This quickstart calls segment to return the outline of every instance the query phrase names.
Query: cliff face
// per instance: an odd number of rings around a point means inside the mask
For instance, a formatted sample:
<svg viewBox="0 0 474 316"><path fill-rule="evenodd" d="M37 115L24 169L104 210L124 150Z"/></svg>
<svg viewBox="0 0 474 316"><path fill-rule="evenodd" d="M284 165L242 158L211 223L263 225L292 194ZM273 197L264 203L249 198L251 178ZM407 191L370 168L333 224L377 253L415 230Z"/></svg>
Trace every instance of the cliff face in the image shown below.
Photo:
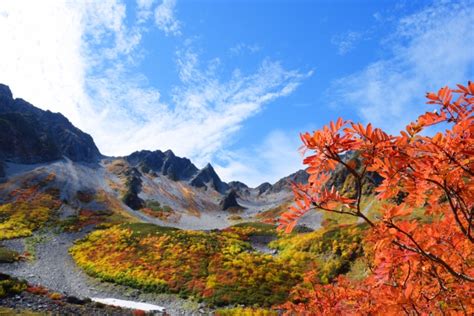
<svg viewBox="0 0 474 316"><path fill-rule="evenodd" d="M39 109L21 99L14 99L8 86L0 84L0 159L21 163L39 163L52 161L66 157L74 161L89 162L94 162L102 157L91 136L74 127L63 115Z"/></svg>

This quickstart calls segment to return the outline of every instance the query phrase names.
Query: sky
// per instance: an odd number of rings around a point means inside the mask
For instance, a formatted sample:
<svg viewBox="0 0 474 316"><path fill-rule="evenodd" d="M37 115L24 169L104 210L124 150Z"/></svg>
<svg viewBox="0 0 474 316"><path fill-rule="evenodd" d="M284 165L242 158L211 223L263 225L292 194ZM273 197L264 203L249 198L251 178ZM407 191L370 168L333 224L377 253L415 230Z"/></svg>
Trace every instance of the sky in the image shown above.
<svg viewBox="0 0 474 316"><path fill-rule="evenodd" d="M138 0L134 1L108 0L69 1L51 0L1 0L0 5L0 82L9 85L15 97L20 97L41 108L63 113L75 126L92 135L102 154L113 156L127 155L137 150L173 150L177 155L189 157L199 168L211 163L225 181L238 180L254 186L266 181L273 182L302 168L299 133L317 129L339 117L377 126L396 133L419 114L430 109L423 98L426 92L474 79L474 1L383 1L226 0Z"/></svg>

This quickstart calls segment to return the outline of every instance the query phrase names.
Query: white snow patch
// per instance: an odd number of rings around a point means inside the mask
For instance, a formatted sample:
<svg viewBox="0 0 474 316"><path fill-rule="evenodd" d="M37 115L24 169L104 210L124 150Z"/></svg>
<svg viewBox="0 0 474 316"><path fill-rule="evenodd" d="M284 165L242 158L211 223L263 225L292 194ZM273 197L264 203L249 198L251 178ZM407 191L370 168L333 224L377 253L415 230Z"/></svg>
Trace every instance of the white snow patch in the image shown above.
<svg viewBox="0 0 474 316"><path fill-rule="evenodd" d="M143 303L139 302L123 300L111 298L91 298L92 301L108 305L125 308L142 310L148 312L165 312L165 308L160 306L147 303Z"/></svg>

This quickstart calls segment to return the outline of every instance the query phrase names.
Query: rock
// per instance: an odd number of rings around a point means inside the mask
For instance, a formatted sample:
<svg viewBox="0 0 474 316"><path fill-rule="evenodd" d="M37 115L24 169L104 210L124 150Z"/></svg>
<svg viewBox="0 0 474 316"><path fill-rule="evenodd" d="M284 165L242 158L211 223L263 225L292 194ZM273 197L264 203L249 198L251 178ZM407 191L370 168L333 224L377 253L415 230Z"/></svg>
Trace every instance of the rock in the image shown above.
<svg viewBox="0 0 474 316"><path fill-rule="evenodd" d="M82 305L86 304L86 301L83 300L74 296L67 296L65 299L66 302L71 304Z"/></svg>
<svg viewBox="0 0 474 316"><path fill-rule="evenodd" d="M127 178L126 183L127 190L122 199L125 204L134 210L138 210L144 207L146 203L137 195L140 193L141 189L142 182L141 178L141 174L136 168L132 168L126 171Z"/></svg>
<svg viewBox="0 0 474 316"><path fill-rule="evenodd" d="M250 188L246 185L246 184L239 181L232 181L228 183L228 185L230 189L234 189L236 191L242 191Z"/></svg>
<svg viewBox="0 0 474 316"><path fill-rule="evenodd" d="M220 203L220 206L222 210L237 209L243 209L243 207L238 204L237 199L237 193L233 190L231 190L223 199Z"/></svg>

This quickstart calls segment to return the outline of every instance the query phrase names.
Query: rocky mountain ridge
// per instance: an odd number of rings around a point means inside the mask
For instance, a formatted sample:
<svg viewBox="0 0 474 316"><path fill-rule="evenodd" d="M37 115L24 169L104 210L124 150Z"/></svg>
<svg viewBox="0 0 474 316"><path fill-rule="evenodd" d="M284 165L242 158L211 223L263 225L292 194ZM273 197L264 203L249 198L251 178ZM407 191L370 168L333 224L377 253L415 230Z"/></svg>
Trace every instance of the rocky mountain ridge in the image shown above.
<svg viewBox="0 0 474 316"><path fill-rule="evenodd" d="M19 98L14 98L10 88L0 83L0 161L28 164L49 162L61 159L65 157L76 162L98 162L101 158L105 158L100 152L91 136L78 129L61 114L42 110ZM305 172L301 170L294 174L280 180L273 185L265 183L253 189L241 182L235 181L228 183L222 181L212 166L208 164L202 169L197 168L188 158L176 156L170 149L164 152L158 151L141 150L122 158L132 166L144 174L158 174L163 175L174 181L186 181L192 186L206 190L212 189L224 195L231 189L235 191L238 196L246 196L255 191L259 195L289 189L289 181L305 181ZM0 163L0 178L4 173L3 163Z"/></svg>
<svg viewBox="0 0 474 316"><path fill-rule="evenodd" d="M97 209L96 199L112 204L116 210L120 209L141 221L192 229L209 229L228 226L235 220L252 220L260 213L289 202L292 198L290 181L305 180L303 170L277 181L274 185L265 183L253 189L244 183L237 181L227 183L221 179L210 163L200 169L189 159L175 155L171 150L161 151L142 150L123 157L106 157L101 154L91 136L76 128L61 114L42 110L21 99L14 99L10 89L4 85L0 85L0 184L4 183L2 196L10 192L23 183L25 177L37 182L43 177L51 176L55 179L51 185L56 188L64 201L72 208L86 208L88 212ZM92 202L84 203L84 199Z"/></svg>
<svg viewBox="0 0 474 316"><path fill-rule="evenodd" d="M77 162L96 162L102 157L91 136L81 131L70 123L68 119L61 114L39 109L22 99L14 97L8 86L0 84L0 160L4 160L19 163L24 163L28 164L50 162L66 157Z"/></svg>

